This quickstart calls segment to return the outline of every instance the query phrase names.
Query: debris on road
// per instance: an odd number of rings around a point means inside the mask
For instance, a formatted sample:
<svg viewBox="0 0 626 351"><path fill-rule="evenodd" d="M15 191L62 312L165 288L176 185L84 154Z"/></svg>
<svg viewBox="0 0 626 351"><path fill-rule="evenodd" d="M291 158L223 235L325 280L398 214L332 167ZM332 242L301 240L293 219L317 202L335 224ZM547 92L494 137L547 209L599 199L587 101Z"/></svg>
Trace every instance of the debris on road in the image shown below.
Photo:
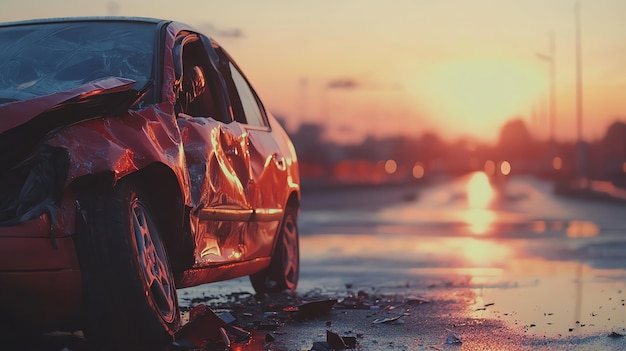
<svg viewBox="0 0 626 351"><path fill-rule="evenodd" d="M404 315L400 315L398 316L397 316L389 318L378 318L373 320L372 323L373 324L404 324L404 321L400 318Z"/></svg>
<svg viewBox="0 0 626 351"><path fill-rule="evenodd" d="M359 291L358 295L350 294L346 297L340 300L335 307L339 309L371 309L374 305L368 300L369 294L364 291Z"/></svg>
<svg viewBox="0 0 626 351"><path fill-rule="evenodd" d="M329 331L327 331L327 343L329 348L332 349L338 349L342 350L347 348L347 346L342 337L340 336L336 333Z"/></svg>
<svg viewBox="0 0 626 351"><path fill-rule="evenodd" d="M175 335L175 340L171 345L176 348L201 349L212 343L219 343L224 344L226 348L230 348L232 343L243 344L247 344L251 338L251 332L232 324L237 320L231 313L224 313L219 316L204 304L200 304L191 309L190 314L190 321L181 328Z"/></svg>
<svg viewBox="0 0 626 351"><path fill-rule="evenodd" d="M326 342L314 342L311 351L327 351L338 350L355 349L357 344L356 337L346 336L341 336L334 332L328 330L326 336Z"/></svg>
<svg viewBox="0 0 626 351"><path fill-rule="evenodd" d="M406 297L406 303L415 305L418 304L430 303L430 299L426 298L426 297L412 295Z"/></svg>
<svg viewBox="0 0 626 351"><path fill-rule="evenodd" d="M446 337L444 343L447 344L460 344L462 343L462 339L461 336L455 333L449 333Z"/></svg>
<svg viewBox="0 0 626 351"><path fill-rule="evenodd" d="M216 341L221 339L223 334L221 328L227 324L222 320L204 304L200 304L191 309L189 319L191 320L181 328L176 334L173 346L187 348L203 348L211 341Z"/></svg>
<svg viewBox="0 0 626 351"><path fill-rule="evenodd" d="M282 311L289 312L294 312L296 317L302 319L319 317L328 314L336 303L337 303L337 299L333 298L329 298L306 302L298 305L286 307Z"/></svg>

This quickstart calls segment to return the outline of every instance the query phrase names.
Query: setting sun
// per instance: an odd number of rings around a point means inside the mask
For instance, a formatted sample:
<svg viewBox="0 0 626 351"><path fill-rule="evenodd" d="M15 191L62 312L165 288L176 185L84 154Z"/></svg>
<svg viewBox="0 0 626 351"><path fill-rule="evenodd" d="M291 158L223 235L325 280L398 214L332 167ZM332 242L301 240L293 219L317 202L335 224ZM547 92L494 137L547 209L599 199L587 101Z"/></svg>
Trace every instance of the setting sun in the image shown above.
<svg viewBox="0 0 626 351"><path fill-rule="evenodd" d="M445 116L456 120L454 125L447 124L446 128L457 128L456 132L463 132L474 135L482 135L488 138L492 136L484 133L495 133L508 120L515 116L527 115L531 107L539 100L541 93L545 90L546 80L545 74L531 65L503 59L491 58L466 58L442 63L430 70L416 88L419 94L428 96L427 106L433 114Z"/></svg>

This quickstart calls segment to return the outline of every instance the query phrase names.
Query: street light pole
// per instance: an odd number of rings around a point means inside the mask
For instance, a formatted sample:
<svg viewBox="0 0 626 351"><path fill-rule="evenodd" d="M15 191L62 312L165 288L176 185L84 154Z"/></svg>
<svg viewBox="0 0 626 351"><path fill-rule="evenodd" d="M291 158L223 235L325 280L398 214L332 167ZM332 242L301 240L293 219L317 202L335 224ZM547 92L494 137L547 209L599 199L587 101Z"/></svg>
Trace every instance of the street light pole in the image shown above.
<svg viewBox="0 0 626 351"><path fill-rule="evenodd" d="M555 140L556 108L555 76L555 46L554 33L550 32L549 36L550 40L550 54L551 58L550 63L550 93L549 102L550 114L549 119L550 117L549 125L550 141L552 144Z"/></svg>
<svg viewBox="0 0 626 351"><path fill-rule="evenodd" d="M545 61L549 63L549 140L551 144L555 141L556 108L555 73L555 62L555 48L554 33L549 31L549 55L537 53L538 58Z"/></svg>
<svg viewBox="0 0 626 351"><path fill-rule="evenodd" d="M585 152L583 142L582 130L583 108L582 74L582 57L581 38L580 9L579 2L576 2L575 11L576 45L576 110L577 132L578 165L578 169L577 175L580 180L584 179L586 174L585 169Z"/></svg>

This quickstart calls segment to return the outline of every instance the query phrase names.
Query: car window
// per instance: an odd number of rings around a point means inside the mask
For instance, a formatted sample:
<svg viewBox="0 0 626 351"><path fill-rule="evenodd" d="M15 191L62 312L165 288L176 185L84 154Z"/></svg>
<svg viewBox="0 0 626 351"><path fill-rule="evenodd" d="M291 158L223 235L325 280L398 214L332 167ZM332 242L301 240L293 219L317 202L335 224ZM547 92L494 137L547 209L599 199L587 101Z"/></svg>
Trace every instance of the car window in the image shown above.
<svg viewBox="0 0 626 351"><path fill-rule="evenodd" d="M245 117L245 121L248 125L261 127L265 127L267 126L262 108L259 103L256 95L246 80L236 67L231 62L229 64L231 76L237 90L242 106Z"/></svg>
<svg viewBox="0 0 626 351"><path fill-rule="evenodd" d="M88 82L107 77L118 77L131 79L137 82L133 88L141 89L151 80L153 61L155 26L150 23L112 22L67 22L23 25L0 27L0 100L5 101L25 100L75 88Z"/></svg>
<svg viewBox="0 0 626 351"><path fill-rule="evenodd" d="M173 50L173 58L179 72L180 77L174 88L178 95L175 107L175 112L195 117L208 117L224 123L229 123L233 121L230 109L226 102L227 95L225 83L217 67L219 60L212 47L208 38L196 33L184 33L180 34L176 45ZM211 58L212 53L215 57Z"/></svg>

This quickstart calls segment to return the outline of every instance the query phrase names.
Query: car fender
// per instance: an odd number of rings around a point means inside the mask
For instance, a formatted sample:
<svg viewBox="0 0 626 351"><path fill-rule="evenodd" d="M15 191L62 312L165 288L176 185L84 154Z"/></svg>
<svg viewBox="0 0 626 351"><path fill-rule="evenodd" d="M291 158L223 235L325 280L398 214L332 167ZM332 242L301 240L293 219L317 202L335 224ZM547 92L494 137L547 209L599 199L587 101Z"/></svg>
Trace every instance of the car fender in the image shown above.
<svg viewBox="0 0 626 351"><path fill-rule="evenodd" d="M167 103L158 104L141 111L134 111L130 110L115 116L84 121L67 127L50 136L46 144L65 148L69 153L70 165L66 185L69 185L81 177L107 172L113 173L113 183L128 175L145 168L154 163L161 163L167 166L176 176L186 204L190 204L188 173L185 166L183 147L180 136L180 132L176 123L172 105Z"/></svg>

